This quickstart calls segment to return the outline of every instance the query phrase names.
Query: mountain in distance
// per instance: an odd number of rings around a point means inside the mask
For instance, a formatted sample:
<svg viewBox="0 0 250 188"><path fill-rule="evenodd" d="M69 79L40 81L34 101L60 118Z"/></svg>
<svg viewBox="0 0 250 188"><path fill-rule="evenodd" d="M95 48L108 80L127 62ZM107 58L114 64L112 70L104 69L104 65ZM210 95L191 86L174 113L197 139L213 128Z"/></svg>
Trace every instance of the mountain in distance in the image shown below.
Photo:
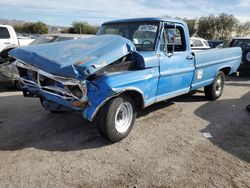
<svg viewBox="0 0 250 188"><path fill-rule="evenodd" d="M9 25L13 26L18 25L22 25L26 23L33 23L31 22L27 22L22 20L10 19L1 19L0 17L0 24L5 25ZM49 29L49 33L59 33L63 30L67 29L70 27L56 26L47 25Z"/></svg>

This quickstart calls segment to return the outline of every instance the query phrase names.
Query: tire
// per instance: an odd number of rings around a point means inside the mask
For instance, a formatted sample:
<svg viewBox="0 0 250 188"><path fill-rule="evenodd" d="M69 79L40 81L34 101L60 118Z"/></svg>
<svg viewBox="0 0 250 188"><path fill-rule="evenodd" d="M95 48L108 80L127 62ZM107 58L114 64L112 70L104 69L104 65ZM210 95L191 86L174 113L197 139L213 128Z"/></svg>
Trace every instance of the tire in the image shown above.
<svg viewBox="0 0 250 188"><path fill-rule="evenodd" d="M101 135L105 138L113 142L117 142L125 138L130 133L132 129L137 115L135 105L133 100L127 95L121 95L108 101L108 103L103 106L98 114L96 122L97 124L98 129Z"/></svg>
<svg viewBox="0 0 250 188"><path fill-rule="evenodd" d="M248 107L246 107L249 112L250 112L250 104L248 105L246 106Z"/></svg>
<svg viewBox="0 0 250 188"><path fill-rule="evenodd" d="M250 65L250 50L246 51L245 51L242 56L244 57L242 59L244 64L246 65Z"/></svg>
<svg viewBox="0 0 250 188"><path fill-rule="evenodd" d="M216 76L213 83L208 86L207 86L204 88L205 96L208 100L215 100L219 98L222 94L224 89L225 79L225 74L221 71L219 71Z"/></svg>

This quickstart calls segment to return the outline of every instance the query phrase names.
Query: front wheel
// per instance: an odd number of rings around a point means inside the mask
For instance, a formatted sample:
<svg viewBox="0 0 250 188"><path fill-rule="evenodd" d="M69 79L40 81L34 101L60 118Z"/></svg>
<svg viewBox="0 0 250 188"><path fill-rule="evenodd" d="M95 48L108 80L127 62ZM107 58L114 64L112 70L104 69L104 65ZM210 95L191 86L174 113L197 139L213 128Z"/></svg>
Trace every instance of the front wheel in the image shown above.
<svg viewBox="0 0 250 188"><path fill-rule="evenodd" d="M225 79L225 74L221 71L219 71L215 78L213 83L208 86L207 85L204 89L205 95L205 97L210 100L215 100L219 98L222 94L224 89Z"/></svg>
<svg viewBox="0 0 250 188"><path fill-rule="evenodd" d="M113 142L117 142L123 139L129 134L132 129L134 122L136 118L136 112L135 105L132 99L127 95L122 95L112 99L104 106L103 106L98 115L97 120L97 126L101 135L107 139L112 141Z"/></svg>

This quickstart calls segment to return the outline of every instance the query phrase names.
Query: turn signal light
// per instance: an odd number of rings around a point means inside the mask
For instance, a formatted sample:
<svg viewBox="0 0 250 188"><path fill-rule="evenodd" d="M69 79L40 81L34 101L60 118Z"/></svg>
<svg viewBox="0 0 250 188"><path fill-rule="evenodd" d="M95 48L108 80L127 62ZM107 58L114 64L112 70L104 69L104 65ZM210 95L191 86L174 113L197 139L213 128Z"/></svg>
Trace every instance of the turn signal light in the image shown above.
<svg viewBox="0 0 250 188"><path fill-rule="evenodd" d="M79 101L75 101L70 104L75 107L83 108L86 104L87 103Z"/></svg>

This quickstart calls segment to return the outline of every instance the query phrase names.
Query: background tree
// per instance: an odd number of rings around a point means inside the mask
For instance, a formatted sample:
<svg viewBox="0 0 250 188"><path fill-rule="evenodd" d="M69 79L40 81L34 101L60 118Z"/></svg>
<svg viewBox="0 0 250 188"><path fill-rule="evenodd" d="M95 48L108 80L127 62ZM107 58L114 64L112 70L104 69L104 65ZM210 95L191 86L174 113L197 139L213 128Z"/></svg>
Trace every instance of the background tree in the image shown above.
<svg viewBox="0 0 250 188"><path fill-rule="evenodd" d="M86 22L78 22L76 21L72 23L72 27L71 28L70 27L68 31L69 33L84 34L96 34L98 30L99 27L97 26L93 26L89 24Z"/></svg>
<svg viewBox="0 0 250 188"><path fill-rule="evenodd" d="M33 32L32 29L32 25L34 24L30 23L24 23L26 24L16 25L14 27L15 31L19 33L32 33Z"/></svg>
<svg viewBox="0 0 250 188"><path fill-rule="evenodd" d="M191 20L186 18L181 19L184 20L187 24L189 29L190 35L191 36L196 36L207 39L208 40L229 40L235 33L237 37L238 36L245 36L250 35L250 21L249 21L245 23L239 23L239 20L232 15L224 13L222 13L217 16L212 15L200 17L199 19L195 19ZM170 18L170 16L164 14L163 18Z"/></svg>
<svg viewBox="0 0 250 188"><path fill-rule="evenodd" d="M237 18L236 19L233 15L229 15L227 14L223 13L216 17L216 30L214 38L216 39L223 40L227 40L231 38L234 30L239 22Z"/></svg>
<svg viewBox="0 0 250 188"><path fill-rule="evenodd" d="M41 22L37 22L33 24L32 23L31 29L31 33L40 34L48 34L49 30L47 25L45 23Z"/></svg>
<svg viewBox="0 0 250 188"><path fill-rule="evenodd" d="M47 34L49 31L48 27L45 23L41 22L38 22L34 23L27 23L20 25L18 25L14 26L16 32L20 33L24 33L41 34Z"/></svg>
<svg viewBox="0 0 250 188"><path fill-rule="evenodd" d="M245 36L246 36L250 35L250 21L243 23L237 25L236 30L236 36L240 37Z"/></svg>
<svg viewBox="0 0 250 188"><path fill-rule="evenodd" d="M197 30L197 20L191 20L186 18L182 19L187 23L189 30L190 36L194 36L196 34Z"/></svg>
<svg viewBox="0 0 250 188"><path fill-rule="evenodd" d="M233 15L229 15L227 14L223 13L216 17L213 15L211 15L207 17L202 17L199 19L197 31L197 35L200 37L207 39L227 40L232 37L233 32L235 31L236 27L239 22Z"/></svg>
<svg viewBox="0 0 250 188"><path fill-rule="evenodd" d="M197 33L198 36L206 39L213 39L215 38L215 34L217 21L216 17L212 15L211 15L207 17L202 16L204 17L199 18L198 22Z"/></svg>

